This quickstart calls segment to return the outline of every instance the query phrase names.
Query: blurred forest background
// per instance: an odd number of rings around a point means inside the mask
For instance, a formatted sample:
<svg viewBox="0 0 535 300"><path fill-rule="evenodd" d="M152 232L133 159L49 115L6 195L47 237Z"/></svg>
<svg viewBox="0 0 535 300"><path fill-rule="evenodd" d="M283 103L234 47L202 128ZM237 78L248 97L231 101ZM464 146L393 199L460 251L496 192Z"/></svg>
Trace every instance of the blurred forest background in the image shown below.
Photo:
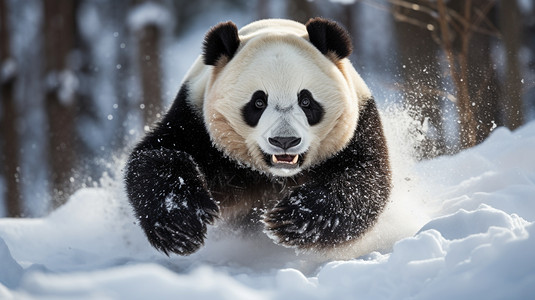
<svg viewBox="0 0 535 300"><path fill-rule="evenodd" d="M120 172L116 159L121 157L143 134L172 101L188 68L199 53L205 32L219 21L232 20L240 27L254 20L265 18L288 18L303 22L314 16L330 18L342 23L352 35L355 49L350 59L370 86L381 108L397 106L409 111L415 121L413 132L422 136L416 150L417 160L454 153L483 141L496 126L505 126L514 129L535 117L535 3L531 0L384 0L337 1L229 0L223 1L149 0L0 0L0 204L0 216L34 217L44 215L63 203L77 188L96 185L105 172Z"/></svg>

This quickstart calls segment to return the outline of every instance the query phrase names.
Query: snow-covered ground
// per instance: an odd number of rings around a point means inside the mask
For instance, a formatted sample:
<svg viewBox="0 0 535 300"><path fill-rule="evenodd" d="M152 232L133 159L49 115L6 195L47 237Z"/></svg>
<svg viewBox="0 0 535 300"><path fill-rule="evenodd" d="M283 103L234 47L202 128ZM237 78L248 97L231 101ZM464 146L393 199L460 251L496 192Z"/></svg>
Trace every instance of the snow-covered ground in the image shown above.
<svg viewBox="0 0 535 300"><path fill-rule="evenodd" d="M41 298L68 299L352 299L535 299L535 121L513 132L498 127L485 143L456 155L415 164L404 154L403 132L396 132L396 119L388 116L385 125L390 138L396 184L392 204L386 215L389 219L374 234L384 238L381 251L348 261L315 262L306 256L296 255L291 250L274 245L267 239L247 240L215 231L210 232L207 244L201 251L189 257L167 257L151 248L134 220L121 185L120 162L116 163L116 173L104 176L98 187L80 189L66 204L43 219L0 219L0 299L28 299Z"/></svg>

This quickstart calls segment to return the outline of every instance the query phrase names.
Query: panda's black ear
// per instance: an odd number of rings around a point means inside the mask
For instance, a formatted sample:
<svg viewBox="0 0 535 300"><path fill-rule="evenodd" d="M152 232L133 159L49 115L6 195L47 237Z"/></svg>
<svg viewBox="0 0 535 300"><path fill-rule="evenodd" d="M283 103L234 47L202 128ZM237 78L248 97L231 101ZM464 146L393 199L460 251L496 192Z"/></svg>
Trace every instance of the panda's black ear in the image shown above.
<svg viewBox="0 0 535 300"><path fill-rule="evenodd" d="M240 43L237 26L233 22L229 21L220 23L210 29L210 31L206 34L203 45L203 51L204 63L207 65L216 65L219 60L225 56L228 60L232 59L238 48Z"/></svg>
<svg viewBox="0 0 535 300"><path fill-rule="evenodd" d="M318 17L310 19L305 25L309 36L310 42L322 52L325 56L330 52L334 54L338 59L342 59L350 55L353 49L349 33L337 23L333 21Z"/></svg>

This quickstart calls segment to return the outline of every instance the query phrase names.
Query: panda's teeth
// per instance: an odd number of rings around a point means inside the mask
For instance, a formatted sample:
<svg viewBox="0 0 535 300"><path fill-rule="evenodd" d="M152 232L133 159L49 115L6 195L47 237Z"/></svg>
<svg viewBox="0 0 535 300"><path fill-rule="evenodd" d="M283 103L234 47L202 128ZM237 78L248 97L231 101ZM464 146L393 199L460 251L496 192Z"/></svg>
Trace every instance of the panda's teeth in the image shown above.
<svg viewBox="0 0 535 300"><path fill-rule="evenodd" d="M280 158L277 158L277 155L272 155L272 163L277 164L288 164L292 165L297 164L299 157L298 155L280 155ZM290 161L289 158L292 158Z"/></svg>

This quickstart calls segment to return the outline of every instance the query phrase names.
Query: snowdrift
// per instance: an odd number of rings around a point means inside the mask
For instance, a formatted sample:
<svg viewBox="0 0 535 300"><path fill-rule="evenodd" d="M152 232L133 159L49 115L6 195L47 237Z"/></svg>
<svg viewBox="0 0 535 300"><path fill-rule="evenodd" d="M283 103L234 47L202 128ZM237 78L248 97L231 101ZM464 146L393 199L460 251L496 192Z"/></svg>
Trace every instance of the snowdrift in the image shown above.
<svg viewBox="0 0 535 300"><path fill-rule="evenodd" d="M190 257L167 257L151 248L135 221L124 194L119 174L103 177L99 188L82 188L63 206L46 217L39 219L0 219L0 298L33 299L38 298L119 299L343 299L529 299L535 295L535 133L535 121L513 132L497 128L485 143L451 157L444 157L412 165L397 156L401 150L392 148L397 171L393 201L381 228L375 231L377 238L370 243L380 250L349 261L322 262L275 245L265 238L245 239L220 232L210 232L206 247ZM387 124L387 131L394 127Z"/></svg>

